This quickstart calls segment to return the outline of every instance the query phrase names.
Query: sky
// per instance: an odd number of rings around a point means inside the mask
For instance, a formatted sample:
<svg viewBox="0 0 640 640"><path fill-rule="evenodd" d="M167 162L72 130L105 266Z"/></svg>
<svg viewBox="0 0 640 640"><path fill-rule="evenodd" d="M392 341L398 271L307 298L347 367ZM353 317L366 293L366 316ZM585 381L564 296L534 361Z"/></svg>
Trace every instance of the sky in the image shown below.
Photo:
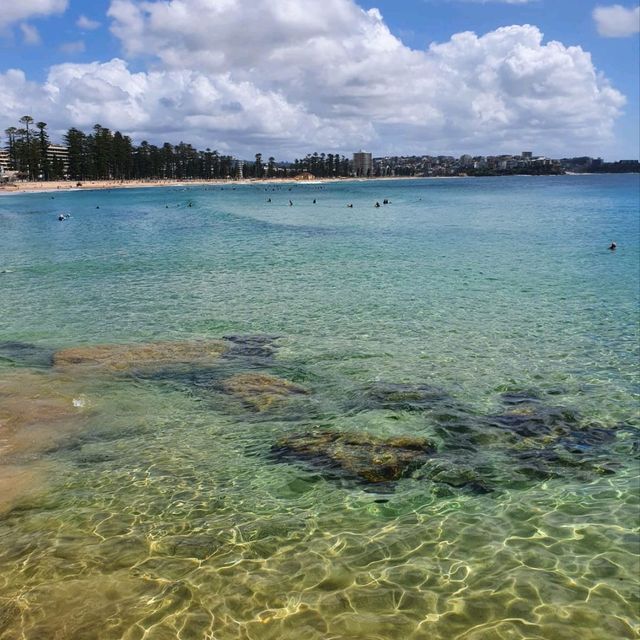
<svg viewBox="0 0 640 640"><path fill-rule="evenodd" d="M73 126L87 131L97 123L132 136L134 142L186 142L249 159L257 152L286 161L317 151L349 154L362 148L376 155L488 155L529 150L548 157L593 156L611 160L640 158L639 104L640 10L638 3L583 0L18 0L3 0L0 15L0 131L15 125L25 113L47 123L53 141L61 141L65 130Z"/></svg>

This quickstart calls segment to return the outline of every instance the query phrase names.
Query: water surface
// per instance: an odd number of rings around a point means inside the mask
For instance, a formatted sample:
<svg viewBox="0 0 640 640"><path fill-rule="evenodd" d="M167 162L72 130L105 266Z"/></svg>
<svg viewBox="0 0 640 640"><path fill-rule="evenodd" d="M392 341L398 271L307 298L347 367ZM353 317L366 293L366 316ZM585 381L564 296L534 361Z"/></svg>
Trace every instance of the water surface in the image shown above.
<svg viewBox="0 0 640 640"><path fill-rule="evenodd" d="M637 175L350 182L319 185L162 188L19 195L0 197L0 343L0 421L25 410L31 417L23 436L0 449L5 496L0 507L0 638L232 638L597 639L638 637L638 263L638 179ZM324 460L277 455L288 436L321 432L427 438L438 451L395 482L372 483ZM127 370L51 366L54 352L78 346L223 340L233 336L216 362ZM229 392L229 380L249 374L275 376L307 391L267 402Z"/></svg>

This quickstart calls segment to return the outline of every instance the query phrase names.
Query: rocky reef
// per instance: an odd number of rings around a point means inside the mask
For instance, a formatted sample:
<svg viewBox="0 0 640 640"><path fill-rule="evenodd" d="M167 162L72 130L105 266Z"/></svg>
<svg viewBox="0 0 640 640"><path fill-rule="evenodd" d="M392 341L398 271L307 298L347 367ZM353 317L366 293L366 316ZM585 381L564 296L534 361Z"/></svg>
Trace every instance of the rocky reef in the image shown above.
<svg viewBox="0 0 640 640"><path fill-rule="evenodd" d="M309 377L301 368L276 366L277 335L229 335L219 340L163 341L132 344L110 344L74 347L57 351L20 342L0 342L0 358L8 362L7 374L0 381L0 451L18 450L36 437L44 442L76 424L78 416L87 410L77 392L79 380L111 376L119 384L131 379L171 385L172 389L192 394L216 411L227 412L243 422L298 422L305 425L325 414L328 406L330 417L355 417L362 425L344 432L325 428L285 436L270 448L270 459L282 462L301 462L321 473L373 484L396 481L410 475L439 485L485 493L507 485L516 486L556 477L615 473L617 463L611 453L620 430L585 421L573 408L560 405L535 389L502 388L496 411L480 413L456 400L446 391L432 384L379 381L344 392L347 398L337 405L322 405L321 393L293 381ZM385 439L366 432L370 420L410 419L415 433Z"/></svg>
<svg viewBox="0 0 640 640"><path fill-rule="evenodd" d="M215 362L228 349L228 345L221 341L185 341L183 342L158 342L131 344L114 344L77 347L57 351L53 357L53 363L56 368L63 369L78 367L90 367L117 373L132 373L138 370L143 371L156 370L175 365L201 366Z"/></svg>
<svg viewBox="0 0 640 640"><path fill-rule="evenodd" d="M403 436L388 438L379 438L363 432L342 433L328 430L321 430L306 434L294 434L280 439L271 449L271 458L282 461L302 461L318 469L340 474L369 483L380 483L394 481L407 476L426 462L429 457L436 450L434 444L426 438L418 438Z"/></svg>
<svg viewBox="0 0 640 640"><path fill-rule="evenodd" d="M220 386L225 393L235 397L252 409L259 412L265 411L284 402L292 396L301 395L306 395L310 392L303 387L287 380L263 373L245 373L236 375L223 381Z"/></svg>
<svg viewBox="0 0 640 640"><path fill-rule="evenodd" d="M421 411L450 400L450 396L440 388L426 384L419 384L376 382L359 392L357 400L352 403L354 409L369 410L382 409L398 411Z"/></svg>

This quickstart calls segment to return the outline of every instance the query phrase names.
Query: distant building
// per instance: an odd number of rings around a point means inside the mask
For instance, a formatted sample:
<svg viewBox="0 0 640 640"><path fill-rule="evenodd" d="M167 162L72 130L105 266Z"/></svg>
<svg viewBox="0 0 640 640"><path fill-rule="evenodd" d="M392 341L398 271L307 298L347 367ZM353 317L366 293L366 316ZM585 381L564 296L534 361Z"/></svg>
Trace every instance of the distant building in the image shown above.
<svg viewBox="0 0 640 640"><path fill-rule="evenodd" d="M58 160L64 164L65 168L68 166L69 158L68 148L64 145L49 144L47 151L47 155L49 160L50 161Z"/></svg>
<svg viewBox="0 0 640 640"><path fill-rule="evenodd" d="M59 174L65 176L68 174L69 162L69 157L68 148L63 145L49 144L47 151L47 159L52 167L59 166Z"/></svg>
<svg viewBox="0 0 640 640"><path fill-rule="evenodd" d="M9 170L10 166L10 159L8 150L4 149L0 149L0 175L5 172Z"/></svg>
<svg viewBox="0 0 640 640"><path fill-rule="evenodd" d="M243 179L243 173L244 161L240 160L238 160L236 164L236 177L239 179Z"/></svg>
<svg viewBox="0 0 640 640"><path fill-rule="evenodd" d="M353 154L353 166L355 175L362 177L371 177L373 170L372 153L360 151Z"/></svg>
<svg viewBox="0 0 640 640"><path fill-rule="evenodd" d="M522 158L525 159L532 159L533 155L531 151L523 151L521 155Z"/></svg>

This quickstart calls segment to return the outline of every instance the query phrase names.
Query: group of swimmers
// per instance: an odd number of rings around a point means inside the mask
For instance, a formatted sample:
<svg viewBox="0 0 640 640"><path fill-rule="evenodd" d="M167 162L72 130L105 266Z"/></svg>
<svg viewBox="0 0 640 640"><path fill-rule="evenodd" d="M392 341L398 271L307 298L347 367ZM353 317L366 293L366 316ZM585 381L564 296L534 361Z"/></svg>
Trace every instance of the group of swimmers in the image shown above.
<svg viewBox="0 0 640 640"><path fill-rule="evenodd" d="M391 203L391 201L387 199L384 199L382 205L386 205ZM374 206L375 208L379 208L381 206L379 202L377 200ZM353 203L348 203L346 208L353 208ZM289 198L289 206L293 206L294 205L293 201ZM268 203L272 203L272 199L270 197L265 201ZM313 205L317 203L317 200L314 198L312 201ZM191 204L188 205L191 206Z"/></svg>

